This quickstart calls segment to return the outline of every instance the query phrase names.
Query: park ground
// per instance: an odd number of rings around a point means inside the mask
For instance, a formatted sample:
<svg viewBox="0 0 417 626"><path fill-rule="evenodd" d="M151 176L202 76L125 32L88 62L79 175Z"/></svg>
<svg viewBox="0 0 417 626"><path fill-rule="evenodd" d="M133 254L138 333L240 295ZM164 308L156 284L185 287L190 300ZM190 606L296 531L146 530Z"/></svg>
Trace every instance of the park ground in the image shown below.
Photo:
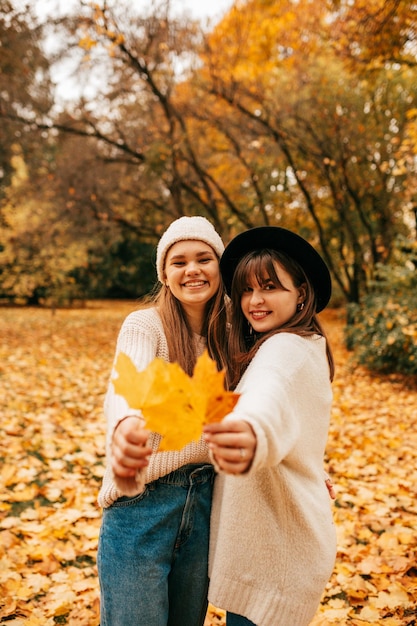
<svg viewBox="0 0 417 626"><path fill-rule="evenodd" d="M88 302L84 307L71 309L0 308L0 623L17 626L53 626L60 623L75 626L98 626L99 597L95 558L101 514L96 499L103 472L105 431L102 402L109 375L117 332L125 315L137 306L134 302ZM417 626L417 383L415 377L373 374L355 364L343 344L344 310L328 310L321 317L334 348L337 370L333 386L334 399L325 466L335 482L337 497L332 506L338 535L338 552L335 567L311 626L346 625ZM210 606L205 626L224 626L224 613Z"/></svg>

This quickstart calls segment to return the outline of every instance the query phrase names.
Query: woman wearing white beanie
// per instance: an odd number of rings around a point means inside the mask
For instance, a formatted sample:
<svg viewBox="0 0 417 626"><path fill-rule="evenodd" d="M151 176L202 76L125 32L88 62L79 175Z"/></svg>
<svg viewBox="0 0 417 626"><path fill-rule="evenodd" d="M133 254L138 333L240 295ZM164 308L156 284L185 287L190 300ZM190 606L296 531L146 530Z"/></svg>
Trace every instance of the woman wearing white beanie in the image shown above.
<svg viewBox="0 0 417 626"><path fill-rule="evenodd" d="M99 541L98 564L101 594L101 626L203 626L207 608L209 522L214 469L210 463L207 445L202 439L174 452L157 452L161 436L143 430L140 413L131 409L122 396L115 394L113 385L109 384L105 402L105 412L108 423L107 446L107 466L99 496L99 503L104 509ZM226 321L225 294L219 272L219 259L224 249L223 241L207 219L197 216L180 218L172 223L161 237L157 250L156 269L161 286L152 306L131 313L122 325L117 342L115 360L120 352L127 353L138 370L143 370L156 357L172 362L177 361L187 373L191 374L198 357L206 347L220 369L225 368Z"/></svg>

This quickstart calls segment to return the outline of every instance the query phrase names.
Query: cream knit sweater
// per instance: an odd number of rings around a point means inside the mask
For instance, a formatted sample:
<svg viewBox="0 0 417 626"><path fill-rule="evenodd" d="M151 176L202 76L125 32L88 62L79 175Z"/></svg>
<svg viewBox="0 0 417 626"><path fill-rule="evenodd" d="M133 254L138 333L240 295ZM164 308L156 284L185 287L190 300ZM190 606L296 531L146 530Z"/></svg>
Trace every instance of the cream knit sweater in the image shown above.
<svg viewBox="0 0 417 626"><path fill-rule="evenodd" d="M328 432L332 394L324 337L303 338L289 333L280 333L267 340L261 347L242 378L236 390L241 396L233 412L225 419L242 418L251 424L257 436L257 447L253 464L246 474L238 476L221 474L216 477L212 509L210 551L210 580L209 599L215 606L244 616L259 626L307 626L314 616L335 562L336 539L328 492L323 477L323 459Z"/></svg>
<svg viewBox="0 0 417 626"><path fill-rule="evenodd" d="M149 465L145 471L139 471L135 478L119 482L113 474L110 466L111 448L111 441L114 430L120 420L129 415L140 414L140 412L131 409L123 397L114 393L113 382L109 383L104 405L104 410L107 420L106 454L107 460L105 473L98 498L99 505L104 508L108 507L116 500L123 495L133 496L143 491L144 485L188 463L209 463L208 447L203 440L189 444L179 451L169 452L157 452L161 436L152 432L148 441L154 450ZM155 307L136 311L127 316L121 327L117 341L115 359L120 352L126 353L132 360L138 370L144 370L151 361L156 357L169 361L168 347L161 320ZM199 347L199 352L203 352L204 344L196 334L195 339Z"/></svg>

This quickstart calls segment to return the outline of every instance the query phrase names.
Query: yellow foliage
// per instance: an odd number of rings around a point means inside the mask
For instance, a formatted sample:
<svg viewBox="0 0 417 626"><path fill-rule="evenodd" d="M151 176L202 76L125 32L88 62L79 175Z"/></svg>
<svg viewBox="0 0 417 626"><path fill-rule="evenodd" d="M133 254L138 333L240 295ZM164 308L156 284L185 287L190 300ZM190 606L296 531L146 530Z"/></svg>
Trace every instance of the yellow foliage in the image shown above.
<svg viewBox="0 0 417 626"><path fill-rule="evenodd" d="M266 81L269 85L276 67L287 67L294 63L294 53L300 53L303 58L316 50L319 43L322 26L326 11L325 3L320 3L309 0L300 0L296 3L289 0L278 2L267 0L247 0L244 5L237 2L232 9L216 27L209 37L211 52L210 67L213 71L214 51L218 50L218 64L216 64L216 73L226 79L242 80L247 84L255 80L258 85Z"/></svg>
<svg viewBox="0 0 417 626"><path fill-rule="evenodd" d="M162 435L162 440L159 449L163 451L180 449L190 442L200 438L204 423L219 421L232 410L238 400L238 394L224 390L224 372L218 372L215 363L205 351L197 361L193 376L188 376L177 363L169 363L156 357L144 371L138 371L129 357L123 353L118 354L115 366L118 377L112 379L116 393L123 396L131 408L140 409L146 421L147 428Z"/></svg>
<svg viewBox="0 0 417 626"><path fill-rule="evenodd" d="M79 40L79 46L83 49L87 51L91 50L93 47L97 45L97 41L93 40L89 36L85 36Z"/></svg>
<svg viewBox="0 0 417 626"><path fill-rule="evenodd" d="M114 302L89 304L85 309L51 311L35 308L1 308L0 377L3 409L0 427L0 496L0 622L17 626L54 626L61 622L75 626L99 626L99 588L95 561L101 513L96 500L103 471L106 427L102 406L112 361L114 340L123 319L137 304ZM333 411L327 450L327 466L335 483L337 497L333 509L338 538L338 551L335 567L311 626L413 626L417 609L417 488L417 384L414 376L376 376L361 367L352 367L343 340L344 312L328 311L319 314L333 345L336 364ZM225 626L224 612L209 605L205 626ZM25 497L32 494L33 500L16 498L19 493ZM10 466L15 468L14 482Z"/></svg>

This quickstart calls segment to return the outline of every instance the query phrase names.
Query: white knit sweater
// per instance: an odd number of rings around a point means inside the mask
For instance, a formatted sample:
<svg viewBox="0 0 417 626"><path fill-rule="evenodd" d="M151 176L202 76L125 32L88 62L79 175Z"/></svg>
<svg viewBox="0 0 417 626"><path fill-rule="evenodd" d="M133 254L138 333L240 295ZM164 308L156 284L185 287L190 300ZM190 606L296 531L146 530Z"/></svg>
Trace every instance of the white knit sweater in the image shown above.
<svg viewBox="0 0 417 626"><path fill-rule="evenodd" d="M142 492L145 484L157 479L180 467L189 463L210 463L207 445L202 439L198 442L192 442L179 451L167 452L157 452L161 436L152 432L148 441L155 451L151 456L149 465L145 471L139 471L135 478L119 482L113 474L110 463L111 451L111 441L114 430L120 420L129 415L141 413L130 408L122 396L115 394L113 383L109 382L104 405L104 409L107 420L106 454L107 460L105 473L98 498L99 505L104 508L108 507L116 500L123 495L131 496ZM127 316L121 327L117 341L115 359L120 352L126 353L132 360L138 370L144 370L151 361L156 357L169 361L168 347L161 320L155 307L136 311ZM201 341L201 337L196 335L195 339L198 344L200 352L204 349L204 345Z"/></svg>
<svg viewBox="0 0 417 626"><path fill-rule="evenodd" d="M210 551L210 580L209 599L215 606L244 616L260 626L307 626L314 616L335 562L336 538L328 493L323 477L323 460L328 431L332 396L324 337L303 338L289 333L280 333L267 340L261 347L243 376L236 390L241 396L233 412L226 419L244 418L252 425L257 437L257 447L253 464L246 474L238 476L221 474L216 477L212 509Z"/></svg>

